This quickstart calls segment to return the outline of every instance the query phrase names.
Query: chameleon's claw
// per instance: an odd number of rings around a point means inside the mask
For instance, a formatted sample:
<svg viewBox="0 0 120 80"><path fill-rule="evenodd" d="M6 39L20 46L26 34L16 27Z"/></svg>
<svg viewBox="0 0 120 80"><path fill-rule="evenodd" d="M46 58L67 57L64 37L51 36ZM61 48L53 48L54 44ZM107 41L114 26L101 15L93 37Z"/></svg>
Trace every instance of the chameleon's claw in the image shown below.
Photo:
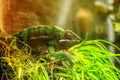
<svg viewBox="0 0 120 80"><path fill-rule="evenodd" d="M50 53L50 56L52 60L59 59L65 59L68 63L70 66L71 68L73 65L73 60L74 60L73 56L67 54L61 51L57 52Z"/></svg>

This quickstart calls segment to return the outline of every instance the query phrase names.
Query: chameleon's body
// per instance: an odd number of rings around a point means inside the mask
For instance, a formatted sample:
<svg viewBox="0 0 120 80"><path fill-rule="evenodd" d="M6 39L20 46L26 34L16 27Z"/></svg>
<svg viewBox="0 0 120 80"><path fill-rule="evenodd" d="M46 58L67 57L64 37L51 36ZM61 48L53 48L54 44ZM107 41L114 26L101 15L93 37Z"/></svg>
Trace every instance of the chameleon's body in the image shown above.
<svg viewBox="0 0 120 80"><path fill-rule="evenodd" d="M40 53L46 50L49 50L47 51L51 54L50 55L58 54L56 52L60 50L61 50L65 49L64 50L80 42L80 39L76 34L69 30L65 30L61 28L56 26L52 27L47 26L43 25L39 25L39 26L32 27L25 29L22 31L14 35L16 36L16 37L30 45L31 49L32 47L33 53ZM61 54L64 54L62 53L57 55L60 57ZM66 55L61 55L64 56L68 56Z"/></svg>
<svg viewBox="0 0 120 80"><path fill-rule="evenodd" d="M80 38L74 33L71 31L62 29L62 28L56 26L52 27L45 26L43 25L39 25L41 26L36 26L25 29L22 31L14 35L16 36L16 37L30 45L33 49L34 51L34 48L36 52L38 51L36 50L38 47L42 47L46 46L44 47L53 46L57 52L57 50L59 50L68 48L80 42Z"/></svg>

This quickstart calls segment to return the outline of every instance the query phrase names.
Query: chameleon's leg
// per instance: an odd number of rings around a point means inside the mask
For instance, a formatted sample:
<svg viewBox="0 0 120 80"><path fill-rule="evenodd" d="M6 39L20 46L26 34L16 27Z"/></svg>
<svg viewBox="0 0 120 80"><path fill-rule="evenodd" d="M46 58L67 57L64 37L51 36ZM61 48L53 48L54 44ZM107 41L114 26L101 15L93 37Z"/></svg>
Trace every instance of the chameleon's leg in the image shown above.
<svg viewBox="0 0 120 80"><path fill-rule="evenodd" d="M55 56L54 57L55 53L54 43L55 45L54 41L50 41L52 42L49 42L48 49L49 54L51 59L54 60L55 60L56 57Z"/></svg>
<svg viewBox="0 0 120 80"><path fill-rule="evenodd" d="M53 46L49 46L48 49L49 54L51 59L54 60L56 58L54 56L55 50Z"/></svg>
<svg viewBox="0 0 120 80"><path fill-rule="evenodd" d="M64 59L68 62L71 67L73 66L73 57L71 55L64 53L66 52L60 51L56 52L54 48L54 45L52 44L50 44L48 50L49 53L52 60L59 59ZM51 43L52 43L52 42L51 41Z"/></svg>

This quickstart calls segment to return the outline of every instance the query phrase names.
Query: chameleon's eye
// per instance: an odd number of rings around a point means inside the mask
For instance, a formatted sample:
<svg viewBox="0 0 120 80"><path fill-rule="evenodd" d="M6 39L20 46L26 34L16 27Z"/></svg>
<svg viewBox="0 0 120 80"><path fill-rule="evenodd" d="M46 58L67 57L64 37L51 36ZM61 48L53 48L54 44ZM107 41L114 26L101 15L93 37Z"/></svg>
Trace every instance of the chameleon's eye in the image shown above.
<svg viewBox="0 0 120 80"><path fill-rule="evenodd" d="M66 30L65 33L65 37L64 35L65 39L72 40L80 40L81 38L75 33L69 30Z"/></svg>
<svg viewBox="0 0 120 80"><path fill-rule="evenodd" d="M73 35L71 31L66 31L65 34L65 38L68 39L72 39L73 37Z"/></svg>

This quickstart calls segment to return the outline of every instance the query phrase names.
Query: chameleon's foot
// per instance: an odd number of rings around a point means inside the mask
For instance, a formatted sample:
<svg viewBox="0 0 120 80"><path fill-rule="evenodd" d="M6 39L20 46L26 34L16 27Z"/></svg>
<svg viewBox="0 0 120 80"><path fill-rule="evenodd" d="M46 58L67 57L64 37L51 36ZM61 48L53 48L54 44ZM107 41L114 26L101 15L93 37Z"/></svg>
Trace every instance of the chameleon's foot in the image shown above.
<svg viewBox="0 0 120 80"><path fill-rule="evenodd" d="M65 53L65 52L60 51L58 52L52 52L50 55L51 60L60 59L61 60L65 60L61 62L64 64L62 65L69 65L71 68L73 65L73 60L74 60L73 56L70 55Z"/></svg>

